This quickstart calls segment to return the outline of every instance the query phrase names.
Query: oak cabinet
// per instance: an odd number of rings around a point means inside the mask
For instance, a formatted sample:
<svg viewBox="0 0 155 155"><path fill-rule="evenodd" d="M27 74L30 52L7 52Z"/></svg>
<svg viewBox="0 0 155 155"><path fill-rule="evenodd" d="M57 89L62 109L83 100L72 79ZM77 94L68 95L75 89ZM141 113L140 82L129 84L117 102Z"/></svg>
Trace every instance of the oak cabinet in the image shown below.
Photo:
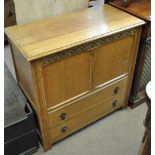
<svg viewBox="0 0 155 155"><path fill-rule="evenodd" d="M45 151L51 148L52 144L82 128L104 116L122 107L126 107L129 95L136 58L141 31L141 26L146 23L144 21L108 5L103 5L86 9L72 13L65 14L60 16L48 18L48 19L20 26L16 26L5 29L5 32L9 39L12 50L18 81L18 83L29 99L37 114L40 127L40 133Z"/></svg>

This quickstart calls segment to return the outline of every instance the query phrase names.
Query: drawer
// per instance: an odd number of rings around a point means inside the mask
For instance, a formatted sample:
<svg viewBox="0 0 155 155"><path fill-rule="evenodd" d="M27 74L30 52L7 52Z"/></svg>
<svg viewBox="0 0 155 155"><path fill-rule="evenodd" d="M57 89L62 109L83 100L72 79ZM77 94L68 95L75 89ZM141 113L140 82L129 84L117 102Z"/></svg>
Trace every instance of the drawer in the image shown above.
<svg viewBox="0 0 155 155"><path fill-rule="evenodd" d="M82 112L87 110L89 108L94 106L99 103L107 100L113 97L117 96L121 93L125 91L127 80L126 76L125 78L122 79L116 82L114 82L106 86L101 89L99 89L94 92L90 93L82 98L79 99L73 102L66 104L63 106L54 110L49 113L49 121L50 127L53 127L60 124L61 123L69 119Z"/></svg>
<svg viewBox="0 0 155 155"><path fill-rule="evenodd" d="M50 130L51 138L52 143L53 143L63 138L77 130L84 127L100 118L113 111L114 111L119 108L123 106L124 99L125 93L123 93L107 101L100 103L94 107L88 109L87 111L83 112L69 120L64 122L58 126L53 128Z"/></svg>

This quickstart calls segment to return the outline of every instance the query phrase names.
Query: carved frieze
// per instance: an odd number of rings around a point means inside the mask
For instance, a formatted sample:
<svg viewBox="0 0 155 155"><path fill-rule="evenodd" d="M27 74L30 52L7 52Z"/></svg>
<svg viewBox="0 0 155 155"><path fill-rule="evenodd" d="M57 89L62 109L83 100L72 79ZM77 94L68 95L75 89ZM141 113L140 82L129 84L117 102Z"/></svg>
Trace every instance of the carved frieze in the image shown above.
<svg viewBox="0 0 155 155"><path fill-rule="evenodd" d="M60 60L66 58L76 55L81 53L86 52L99 47L113 42L127 37L135 35L136 31L136 29L132 29L125 31L106 37L100 38L96 40L86 43L82 44L66 50L61 51L52 55L48 56L42 60L42 65L45 66L49 64Z"/></svg>

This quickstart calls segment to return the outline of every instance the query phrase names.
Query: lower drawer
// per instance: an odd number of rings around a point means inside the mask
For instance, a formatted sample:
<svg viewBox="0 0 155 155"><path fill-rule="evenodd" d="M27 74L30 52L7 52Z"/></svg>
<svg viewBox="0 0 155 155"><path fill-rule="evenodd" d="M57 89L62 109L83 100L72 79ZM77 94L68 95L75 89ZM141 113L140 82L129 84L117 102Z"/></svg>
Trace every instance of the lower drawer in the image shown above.
<svg viewBox="0 0 155 155"><path fill-rule="evenodd" d="M53 143L65 137L79 129L86 126L87 125L93 122L111 112L114 111L119 108L123 106L125 93L123 93L105 102L97 104L97 105L88 109L87 111L83 112L69 120L64 122L60 125L56 127L55 127L50 130L51 138L52 143Z"/></svg>

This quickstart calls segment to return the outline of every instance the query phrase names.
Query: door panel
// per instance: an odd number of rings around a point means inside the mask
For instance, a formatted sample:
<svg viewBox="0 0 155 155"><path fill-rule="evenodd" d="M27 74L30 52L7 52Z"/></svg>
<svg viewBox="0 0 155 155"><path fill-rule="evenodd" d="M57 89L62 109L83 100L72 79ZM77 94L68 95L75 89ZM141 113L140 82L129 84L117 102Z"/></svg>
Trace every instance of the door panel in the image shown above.
<svg viewBox="0 0 155 155"><path fill-rule="evenodd" d="M95 50L95 57L94 72L95 70L94 79L94 85L96 86L100 85L121 75L128 72L129 70L130 56L132 48L132 44L134 40L134 37L130 37L120 40L116 41L110 44L108 44Z"/></svg>
<svg viewBox="0 0 155 155"><path fill-rule="evenodd" d="M48 65L44 67L43 68L43 78L44 84L45 94L47 105L48 108L72 98L77 96L88 91L89 91L91 79L90 76L91 67L90 69L90 54L88 53L83 53L78 55L70 57L54 63Z"/></svg>

